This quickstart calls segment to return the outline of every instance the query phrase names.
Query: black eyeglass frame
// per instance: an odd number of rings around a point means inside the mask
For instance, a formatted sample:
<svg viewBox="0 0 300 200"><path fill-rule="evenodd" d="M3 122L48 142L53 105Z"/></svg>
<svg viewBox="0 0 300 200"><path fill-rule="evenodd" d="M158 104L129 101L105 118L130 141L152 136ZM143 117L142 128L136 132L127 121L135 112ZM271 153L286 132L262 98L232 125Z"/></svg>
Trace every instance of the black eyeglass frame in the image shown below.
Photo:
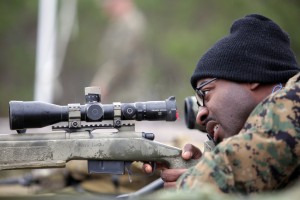
<svg viewBox="0 0 300 200"><path fill-rule="evenodd" d="M196 96L198 106L204 107L205 105L204 100L205 102L205 93L202 91L201 90L203 87L216 80L218 78L214 78L210 80L203 83L198 87L197 87L195 91L196 91L195 97Z"/></svg>

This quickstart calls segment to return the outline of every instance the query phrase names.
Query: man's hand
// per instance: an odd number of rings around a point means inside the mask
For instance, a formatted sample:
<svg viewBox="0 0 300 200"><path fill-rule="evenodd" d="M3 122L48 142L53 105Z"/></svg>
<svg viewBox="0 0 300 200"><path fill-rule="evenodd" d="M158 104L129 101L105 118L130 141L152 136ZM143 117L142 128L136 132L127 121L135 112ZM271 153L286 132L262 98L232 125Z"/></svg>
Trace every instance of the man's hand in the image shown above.
<svg viewBox="0 0 300 200"><path fill-rule="evenodd" d="M176 183L177 179L188 169L168 169L168 167L164 165L157 163L157 169L161 169L161 177L164 182L164 187L167 188L175 187L176 185ZM202 155L202 153L200 149L196 147L191 144L186 144L183 149L181 157L186 160L195 159L199 159ZM147 173L149 174L153 172L153 170L151 165L147 163L146 162L143 166L143 170Z"/></svg>

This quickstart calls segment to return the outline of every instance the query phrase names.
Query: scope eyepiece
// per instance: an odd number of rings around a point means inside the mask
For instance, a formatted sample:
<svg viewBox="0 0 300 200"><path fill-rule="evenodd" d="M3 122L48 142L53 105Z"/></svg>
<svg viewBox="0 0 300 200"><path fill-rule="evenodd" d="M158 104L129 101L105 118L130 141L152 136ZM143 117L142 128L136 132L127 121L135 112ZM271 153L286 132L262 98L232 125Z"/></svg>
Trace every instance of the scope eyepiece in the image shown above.
<svg viewBox="0 0 300 200"><path fill-rule="evenodd" d="M155 121L160 120L172 121L175 121L177 118L176 114L177 110L175 97L172 96L170 97L164 101L159 101L139 102L135 103L136 113L136 117L134 118L138 121L145 120Z"/></svg>
<svg viewBox="0 0 300 200"><path fill-rule="evenodd" d="M192 129L197 129L203 132L206 132L206 128L205 127L200 125L196 123L196 119L198 111L198 107L196 97L194 96L188 96L190 97L186 97L184 101L184 109L185 123L187 127L187 128Z"/></svg>

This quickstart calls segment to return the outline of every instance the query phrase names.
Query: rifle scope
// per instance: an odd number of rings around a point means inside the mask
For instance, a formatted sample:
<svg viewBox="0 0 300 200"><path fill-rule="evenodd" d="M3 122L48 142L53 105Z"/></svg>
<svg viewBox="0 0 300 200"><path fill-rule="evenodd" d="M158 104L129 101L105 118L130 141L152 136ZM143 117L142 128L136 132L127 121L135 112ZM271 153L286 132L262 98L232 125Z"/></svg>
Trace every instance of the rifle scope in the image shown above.
<svg viewBox="0 0 300 200"><path fill-rule="evenodd" d="M197 101L195 96L188 96L190 97L186 97L184 101L184 109L185 123L187 127L187 128L192 129L197 129L203 132L206 132L206 128L205 127L200 125L196 123L196 117L198 112L198 108Z"/></svg>
<svg viewBox="0 0 300 200"><path fill-rule="evenodd" d="M177 110L175 97L170 97L164 101L153 101L129 103L124 103L102 104L98 101L102 98L98 96L97 101L92 101L86 96L87 102L85 105L75 104L69 104L65 106L61 106L53 104L36 101L29 101L25 102L21 101L9 101L9 114L10 130L19 130L29 128L39 128L54 124L59 122L68 121L77 117L79 121L94 122L99 122L103 120L115 120L117 116L121 120L133 120L140 121L144 120L155 121L163 120L168 121L175 121L177 118Z"/></svg>

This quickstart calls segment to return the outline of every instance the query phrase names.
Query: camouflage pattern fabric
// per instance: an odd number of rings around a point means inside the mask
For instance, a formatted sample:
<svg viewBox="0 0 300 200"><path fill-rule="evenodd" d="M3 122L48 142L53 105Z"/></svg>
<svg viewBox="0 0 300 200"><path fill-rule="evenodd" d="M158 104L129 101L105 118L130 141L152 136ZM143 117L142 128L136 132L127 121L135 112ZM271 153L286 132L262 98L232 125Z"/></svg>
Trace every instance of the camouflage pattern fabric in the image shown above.
<svg viewBox="0 0 300 200"><path fill-rule="evenodd" d="M300 191L299 189L300 183L299 181L292 186L286 189L278 191L271 191L260 193L252 193L248 195L245 195L234 193L227 194L225 193L216 192L214 188L207 184L200 189L196 190L192 192L188 190L161 190L157 192L147 195L134 198L129 198L135 200L150 200L154 199L156 200L165 199L180 200L184 199L211 200L221 200L219 199L226 200L284 200L299 199Z"/></svg>
<svg viewBox="0 0 300 200"><path fill-rule="evenodd" d="M250 115L243 128L238 135L229 138L220 143L212 152L206 152L203 156L198 164L180 177L177 184L178 188L183 188L189 190L200 190L205 185L209 183L218 190L226 193L235 192L247 194L253 192L270 191L283 188L290 184L298 177L300 165L299 159L300 155L300 147L299 143L300 135L300 72L297 75L291 78L283 89L277 92L272 94L257 106Z"/></svg>

